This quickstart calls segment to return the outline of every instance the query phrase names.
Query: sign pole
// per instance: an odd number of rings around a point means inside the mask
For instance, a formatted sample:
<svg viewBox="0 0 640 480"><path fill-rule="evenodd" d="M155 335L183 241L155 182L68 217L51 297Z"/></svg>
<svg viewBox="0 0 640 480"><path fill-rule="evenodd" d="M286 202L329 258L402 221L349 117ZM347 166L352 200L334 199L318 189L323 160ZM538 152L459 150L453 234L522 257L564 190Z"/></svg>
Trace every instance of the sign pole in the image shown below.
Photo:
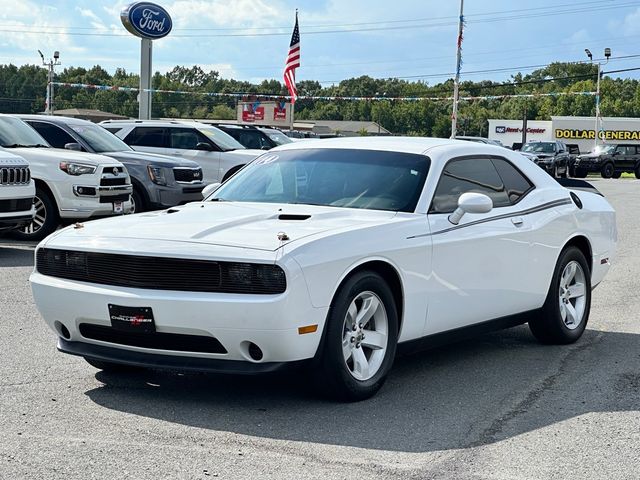
<svg viewBox="0 0 640 480"><path fill-rule="evenodd" d="M457 121L459 97L460 72L462 64L462 47L464 23L463 8L464 0L460 0L460 10L458 34L457 40L456 71L454 82L454 94L452 115L451 138L455 138L457 133Z"/></svg>
<svg viewBox="0 0 640 480"><path fill-rule="evenodd" d="M141 38L141 60L140 79L139 102L139 119L151 119L151 91L152 53L152 40L147 38Z"/></svg>
<svg viewBox="0 0 640 480"><path fill-rule="evenodd" d="M294 123L294 110L295 102L292 102L291 105L291 118L290 131L293 131Z"/></svg>

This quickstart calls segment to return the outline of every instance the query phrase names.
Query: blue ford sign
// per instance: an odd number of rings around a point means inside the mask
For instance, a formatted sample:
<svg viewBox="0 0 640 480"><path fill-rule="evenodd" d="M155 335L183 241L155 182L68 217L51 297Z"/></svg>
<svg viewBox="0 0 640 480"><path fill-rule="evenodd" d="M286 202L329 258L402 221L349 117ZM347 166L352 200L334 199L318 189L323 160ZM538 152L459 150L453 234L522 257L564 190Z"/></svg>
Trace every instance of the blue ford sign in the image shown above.
<svg viewBox="0 0 640 480"><path fill-rule="evenodd" d="M169 34L172 28L172 21L168 12L163 8L156 4L148 2L135 2L123 8L120 15L121 20L125 28L131 33L139 37L153 40L162 38Z"/></svg>

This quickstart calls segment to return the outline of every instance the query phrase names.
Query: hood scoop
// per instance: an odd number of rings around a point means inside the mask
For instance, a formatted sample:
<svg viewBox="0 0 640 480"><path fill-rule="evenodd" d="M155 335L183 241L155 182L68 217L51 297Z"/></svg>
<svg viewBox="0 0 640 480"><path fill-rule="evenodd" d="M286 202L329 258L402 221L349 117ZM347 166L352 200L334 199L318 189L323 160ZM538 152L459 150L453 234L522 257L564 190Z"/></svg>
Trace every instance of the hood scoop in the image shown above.
<svg viewBox="0 0 640 480"><path fill-rule="evenodd" d="M312 216L311 215L305 214L280 214L278 217L279 220L288 221L303 221L308 219Z"/></svg>

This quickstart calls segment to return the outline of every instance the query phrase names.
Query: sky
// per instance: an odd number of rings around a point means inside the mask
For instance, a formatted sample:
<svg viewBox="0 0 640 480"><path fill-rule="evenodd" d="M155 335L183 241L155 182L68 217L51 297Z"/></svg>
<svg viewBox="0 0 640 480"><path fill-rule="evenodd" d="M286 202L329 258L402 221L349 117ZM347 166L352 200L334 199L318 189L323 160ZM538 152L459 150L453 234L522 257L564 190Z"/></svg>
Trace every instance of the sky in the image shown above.
<svg viewBox="0 0 640 480"><path fill-rule="evenodd" d="M218 70L222 77L255 82L273 78L281 80L297 7L299 11L302 65L297 72L298 80L316 80L327 86L344 79L365 75L384 78L396 77L436 84L452 77L456 62L457 22L460 0L156 0L173 16L173 30L168 37L154 42L153 70L165 72L177 65L199 65L205 70ZM604 71L639 67L640 61L640 0L540 0L536 2L521 0L465 0L464 11L466 22L463 44L462 80L507 80L517 72L526 73L554 61L586 61L584 49L589 48L596 58L602 58L604 47L610 47L614 55ZM127 32L120 22L119 11L131 1L113 0L0 0L0 64L40 64L38 48L49 58L55 49L60 51L61 67L91 67L97 63L111 72L120 67L132 72L139 72L140 40ZM640 70L618 74L624 77L640 78Z"/></svg>

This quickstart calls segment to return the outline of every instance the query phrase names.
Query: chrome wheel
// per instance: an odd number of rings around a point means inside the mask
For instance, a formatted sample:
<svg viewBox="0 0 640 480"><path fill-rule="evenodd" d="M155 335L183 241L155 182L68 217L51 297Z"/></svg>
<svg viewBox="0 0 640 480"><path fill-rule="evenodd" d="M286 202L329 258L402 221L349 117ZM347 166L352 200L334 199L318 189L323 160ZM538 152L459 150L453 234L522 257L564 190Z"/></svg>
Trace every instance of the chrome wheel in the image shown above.
<svg viewBox="0 0 640 480"><path fill-rule="evenodd" d="M358 294L351 302L344 319L343 326L342 349L345 363L351 375L357 380L364 381L373 377L381 367L388 347L388 332L389 324L387 314L383 303L377 295L370 291L365 291Z"/></svg>
<svg viewBox="0 0 640 480"><path fill-rule="evenodd" d="M585 274L583 269L577 261L570 261L565 267L562 273L559 284L559 298L560 314L565 327L571 330L576 329L582 322L584 317L586 305L586 289Z"/></svg>
<svg viewBox="0 0 640 480"><path fill-rule="evenodd" d="M46 207L44 203L38 196L34 197L35 214L34 218L31 222L20 229L20 231L26 234L33 234L39 231L43 226L46 220L47 212Z"/></svg>

